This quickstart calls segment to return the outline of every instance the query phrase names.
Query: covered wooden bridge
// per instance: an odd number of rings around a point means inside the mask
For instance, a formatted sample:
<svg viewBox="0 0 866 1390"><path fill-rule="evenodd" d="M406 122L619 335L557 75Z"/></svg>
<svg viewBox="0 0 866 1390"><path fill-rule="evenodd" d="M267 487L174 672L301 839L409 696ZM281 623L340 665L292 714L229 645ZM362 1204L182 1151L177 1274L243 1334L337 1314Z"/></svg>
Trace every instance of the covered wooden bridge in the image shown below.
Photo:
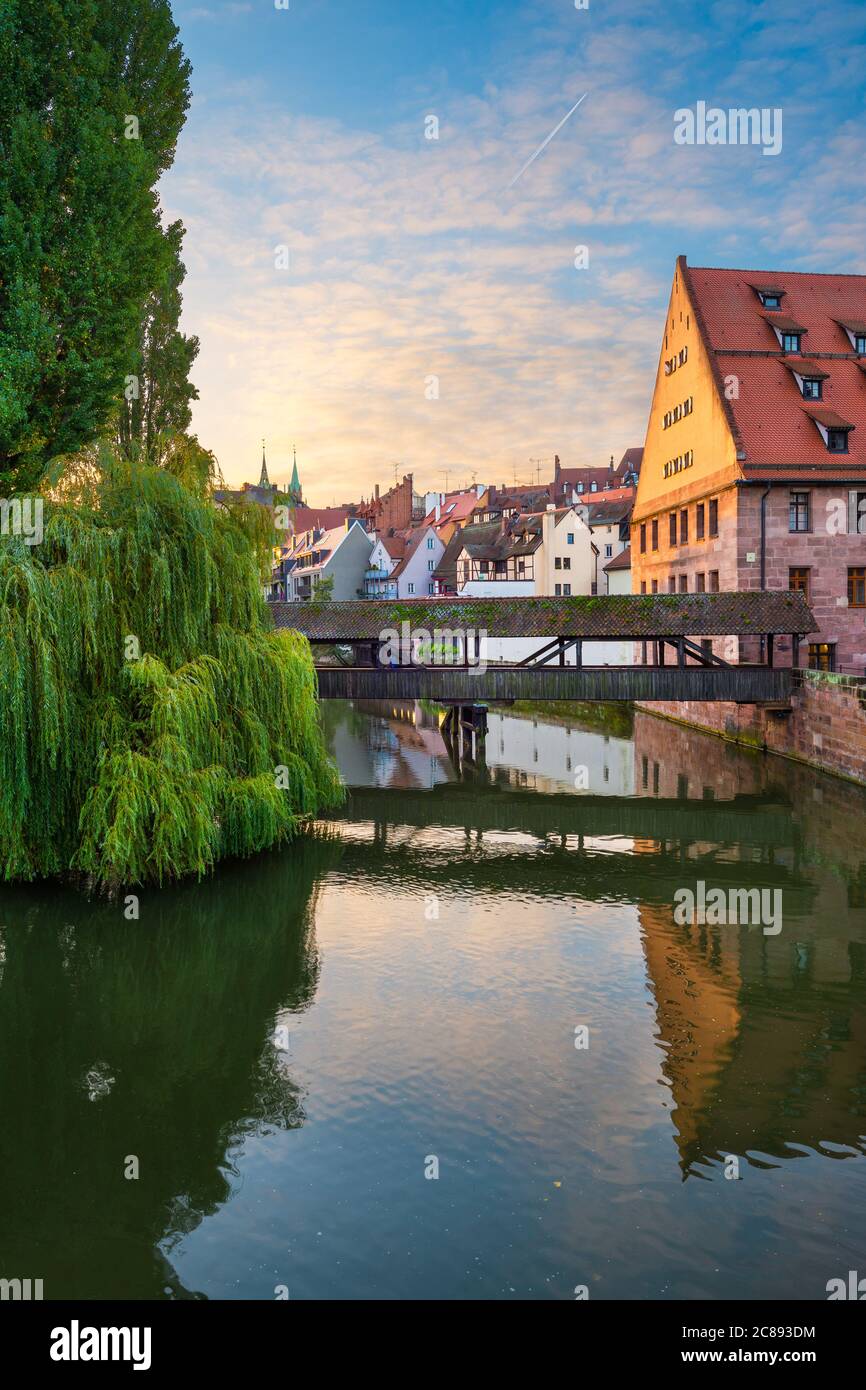
<svg viewBox="0 0 866 1390"><path fill-rule="evenodd" d="M668 701L679 700L787 704L801 640L817 627L801 592L733 593L552 598L434 599L324 603L271 603L276 628L293 628L307 636L316 654L321 698L394 699L424 698L456 704L508 700ZM513 664L487 661L485 653L489 638L535 639L531 656ZM632 664L588 665L583 660L585 644L633 642ZM718 654L719 638L758 638L748 645L763 655L761 661L735 663ZM790 665L776 664L776 638L791 639Z"/></svg>

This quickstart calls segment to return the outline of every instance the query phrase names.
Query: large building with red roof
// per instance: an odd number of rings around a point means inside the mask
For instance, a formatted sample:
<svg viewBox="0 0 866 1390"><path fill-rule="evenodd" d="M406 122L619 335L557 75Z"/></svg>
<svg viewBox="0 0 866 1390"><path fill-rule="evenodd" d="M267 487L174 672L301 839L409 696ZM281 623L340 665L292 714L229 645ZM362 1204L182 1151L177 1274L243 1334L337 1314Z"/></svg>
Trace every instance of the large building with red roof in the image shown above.
<svg viewBox="0 0 866 1390"><path fill-rule="evenodd" d="M635 592L699 592L705 590L804 589L820 628L797 654L783 641L776 660L860 674L866 669L866 276L693 268L680 256L674 275L632 521L632 573ZM738 653L744 660L753 657L748 640Z"/></svg>

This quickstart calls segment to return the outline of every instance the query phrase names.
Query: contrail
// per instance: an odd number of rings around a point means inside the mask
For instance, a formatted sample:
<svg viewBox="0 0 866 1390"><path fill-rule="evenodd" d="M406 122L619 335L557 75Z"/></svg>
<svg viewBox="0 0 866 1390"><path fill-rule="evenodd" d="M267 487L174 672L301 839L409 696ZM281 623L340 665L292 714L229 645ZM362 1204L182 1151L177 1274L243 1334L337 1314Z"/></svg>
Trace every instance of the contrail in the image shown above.
<svg viewBox="0 0 866 1390"><path fill-rule="evenodd" d="M526 170L550 142L567 121L589 93L584 93L526 162L508 185L509 189L515 184Z"/></svg>

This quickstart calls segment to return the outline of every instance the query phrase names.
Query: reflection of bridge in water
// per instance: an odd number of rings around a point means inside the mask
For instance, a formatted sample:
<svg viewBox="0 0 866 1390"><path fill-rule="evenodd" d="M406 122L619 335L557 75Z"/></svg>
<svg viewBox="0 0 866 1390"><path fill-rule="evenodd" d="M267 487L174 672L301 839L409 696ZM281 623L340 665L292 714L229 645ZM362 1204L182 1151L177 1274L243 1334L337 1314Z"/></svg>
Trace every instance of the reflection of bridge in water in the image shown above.
<svg viewBox="0 0 866 1390"><path fill-rule="evenodd" d="M401 893L442 896L502 895L506 921L511 894L530 912L533 901L554 899L574 915L577 932L583 911L636 909L665 1083L670 1090L673 1137L682 1174L709 1173L706 1164L728 1154L767 1163L818 1151L837 1158L863 1152L866 1132L866 846L861 835L866 801L860 790L638 711L631 750L635 796L564 792L547 796L503 782L450 782L430 789L353 787L344 812L343 871L369 874L373 861ZM758 926L677 925L671 912L675 891L700 879L722 889L758 887L782 890L783 926L779 937L766 937ZM608 739L574 719L571 743L587 758ZM510 717L504 729L504 759L514 752L514 728L533 729L533 720ZM560 731L538 719L537 742Z"/></svg>

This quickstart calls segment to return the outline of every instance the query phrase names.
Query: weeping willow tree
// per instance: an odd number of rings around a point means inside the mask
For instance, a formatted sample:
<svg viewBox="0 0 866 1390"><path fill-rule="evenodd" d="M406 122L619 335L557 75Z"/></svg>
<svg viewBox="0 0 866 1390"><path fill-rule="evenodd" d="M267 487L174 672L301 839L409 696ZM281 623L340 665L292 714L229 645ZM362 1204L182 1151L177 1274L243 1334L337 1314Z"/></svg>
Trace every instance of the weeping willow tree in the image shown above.
<svg viewBox="0 0 866 1390"><path fill-rule="evenodd" d="M339 777L323 746L310 648L300 636L270 629L252 542L233 517L192 494L171 472L102 455L77 487L68 483L44 501L42 538L5 535L0 540L0 865L4 879L26 879L78 871L105 885L134 884L204 874L222 857L249 855L287 840L323 807L340 799Z"/></svg>

